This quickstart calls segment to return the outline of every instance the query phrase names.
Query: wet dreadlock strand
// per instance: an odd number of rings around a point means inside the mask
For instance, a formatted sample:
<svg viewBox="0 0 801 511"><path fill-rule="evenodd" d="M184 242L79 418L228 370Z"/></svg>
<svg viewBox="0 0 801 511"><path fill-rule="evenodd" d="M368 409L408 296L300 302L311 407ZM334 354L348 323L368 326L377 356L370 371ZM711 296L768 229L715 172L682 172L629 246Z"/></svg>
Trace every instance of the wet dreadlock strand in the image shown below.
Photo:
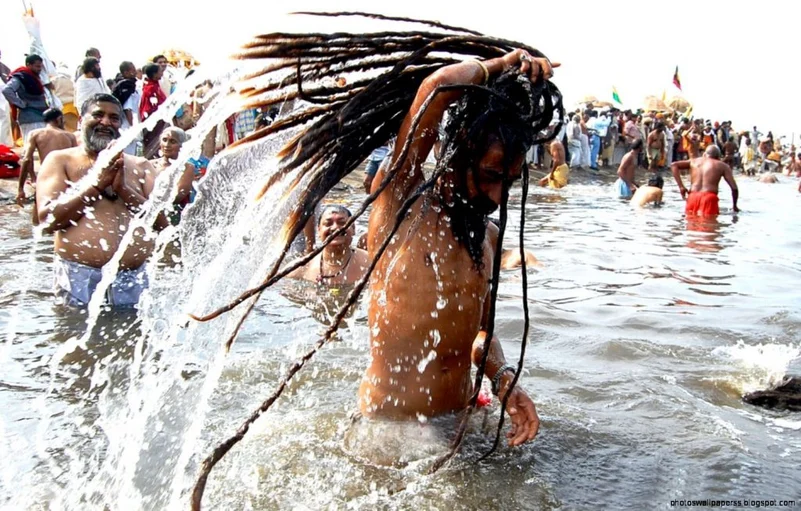
<svg viewBox="0 0 801 511"><path fill-rule="evenodd" d="M521 209L519 233L519 254L521 259L522 299L522 304L524 315L524 325L521 343L521 349L517 365L517 370L501 402L500 416L493 445L488 451L476 461L480 462L489 457L498 447L505 418L504 414L507 408L508 401L522 373L530 326L530 319L528 299L528 281L524 234L525 228L526 201L529 184L529 170L528 165L524 165L522 182Z"/></svg>
<svg viewBox="0 0 801 511"><path fill-rule="evenodd" d="M436 173L427 181L420 186L416 192L406 199L397 212L394 224L378 249L376 255L370 263L365 273L348 296L345 304L339 311L334 319L333 323L318 340L311 349L293 363L274 391L251 415L240 427L235 434L217 446L208 457L204 459L200 473L193 488L191 500L191 510L197 511L201 509L202 499L208 477L217 462L246 435L250 427L263 413L267 411L283 392L290 381L323 346L329 342L350 310L354 306L370 278L378 262L381 258L405 219L407 213L420 197L435 184L442 174L441 173Z"/></svg>

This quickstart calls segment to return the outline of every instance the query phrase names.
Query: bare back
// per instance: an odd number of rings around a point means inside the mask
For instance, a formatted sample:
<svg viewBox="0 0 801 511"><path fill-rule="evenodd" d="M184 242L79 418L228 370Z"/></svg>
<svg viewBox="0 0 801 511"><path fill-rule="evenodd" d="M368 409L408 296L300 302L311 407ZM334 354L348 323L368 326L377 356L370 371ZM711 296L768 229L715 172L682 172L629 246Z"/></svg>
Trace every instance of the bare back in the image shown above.
<svg viewBox="0 0 801 511"><path fill-rule="evenodd" d="M690 188L690 192L707 192L718 193L721 178L725 178L727 182L731 185L734 181L731 169L728 165L719 160L706 157L701 157L690 160L691 181ZM735 183L734 188L737 188Z"/></svg>
<svg viewBox="0 0 801 511"><path fill-rule="evenodd" d="M55 252L61 258L98 268L109 262L118 248L133 215L120 197L114 201L102 195L99 200L85 207L83 215L72 224L55 232ZM81 146L52 152L41 169L37 197L42 220L48 209L68 188L86 175L94 163ZM152 189L155 172L146 160L122 154L125 186L147 197ZM144 232L140 229L135 233L133 241L122 257L120 264L121 269L137 268L146 262L154 247L154 240L144 240Z"/></svg>
<svg viewBox="0 0 801 511"><path fill-rule="evenodd" d="M78 146L76 137L72 134L66 131L48 126L48 127L36 131L31 134L30 143L33 149L35 149L38 153L40 164L52 152L58 150L66 149Z"/></svg>
<svg viewBox="0 0 801 511"><path fill-rule="evenodd" d="M629 151L624 156L619 166L617 173L620 179L629 183L634 182L637 163L637 153L633 151Z"/></svg>
<svg viewBox="0 0 801 511"><path fill-rule="evenodd" d="M566 163L565 150L563 144L557 140L553 140L550 145L550 152L553 162L553 167L554 169Z"/></svg>
<svg viewBox="0 0 801 511"><path fill-rule="evenodd" d="M658 205L662 204L663 195L663 191L661 188L654 186L643 186L638 188L632 197L630 203L633 207L643 207L649 204Z"/></svg>

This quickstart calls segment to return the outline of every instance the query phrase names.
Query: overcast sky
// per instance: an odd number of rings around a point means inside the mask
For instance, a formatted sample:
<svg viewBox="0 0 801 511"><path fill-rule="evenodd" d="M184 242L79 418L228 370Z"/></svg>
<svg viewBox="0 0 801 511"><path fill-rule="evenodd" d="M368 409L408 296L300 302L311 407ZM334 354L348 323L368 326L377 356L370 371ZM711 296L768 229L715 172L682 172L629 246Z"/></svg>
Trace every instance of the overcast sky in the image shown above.
<svg viewBox="0 0 801 511"><path fill-rule="evenodd" d="M256 0L230 0L215 2L140 0L128 3L105 0L35 0L34 8L50 58L76 68L88 46L100 47L104 74L113 76L120 61L129 59L138 65L168 47L182 48L206 62L225 58L252 35L280 30L367 31L386 25L347 20L286 16L288 10L340 11L353 10L431 19L530 44L563 64L554 77L569 106L588 93L609 101L615 85L626 107L639 108L645 95L678 94L672 83L673 71L678 64L685 96L695 105L695 114L720 120L733 119L736 128L749 128L756 123L762 131L801 134L800 109L791 92L799 89L796 35L801 3L770 1L739 3L720 1L624 2L552 1L506 2L425 1L381 2L360 0L294 0L287 2ZM0 0L0 48L3 62L13 69L22 64L29 42L21 20L23 0ZM114 13L123 13L117 22Z"/></svg>

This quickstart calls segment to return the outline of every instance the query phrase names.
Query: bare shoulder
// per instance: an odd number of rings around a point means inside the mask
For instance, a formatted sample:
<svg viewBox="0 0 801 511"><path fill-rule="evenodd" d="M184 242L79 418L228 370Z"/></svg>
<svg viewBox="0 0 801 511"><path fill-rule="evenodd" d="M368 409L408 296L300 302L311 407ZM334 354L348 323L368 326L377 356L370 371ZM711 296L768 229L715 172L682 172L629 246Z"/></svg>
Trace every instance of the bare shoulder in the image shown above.
<svg viewBox="0 0 801 511"><path fill-rule="evenodd" d="M130 155L123 153L122 156L124 160L125 167L133 169L139 174L154 173L155 169L150 161L144 158Z"/></svg>
<svg viewBox="0 0 801 511"><path fill-rule="evenodd" d="M65 164L78 158L81 156L81 148L77 147L69 147L71 148L59 149L49 152L43 163L47 162L48 165L54 164Z"/></svg>
<svg viewBox="0 0 801 511"><path fill-rule="evenodd" d="M366 268L369 264L370 259L367 251L360 248L355 248L353 253L354 261L361 267Z"/></svg>
<svg viewBox="0 0 801 511"><path fill-rule="evenodd" d="M40 128L32 131L29 136L28 143L34 145L38 142L38 140L41 135L46 129L47 128Z"/></svg>

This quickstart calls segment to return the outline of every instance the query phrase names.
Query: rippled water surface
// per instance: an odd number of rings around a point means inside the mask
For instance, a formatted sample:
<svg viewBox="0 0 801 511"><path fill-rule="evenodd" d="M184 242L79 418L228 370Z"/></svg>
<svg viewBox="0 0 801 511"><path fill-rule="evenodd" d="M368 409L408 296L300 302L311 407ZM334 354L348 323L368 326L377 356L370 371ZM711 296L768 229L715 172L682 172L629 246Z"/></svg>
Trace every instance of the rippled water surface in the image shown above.
<svg viewBox="0 0 801 511"><path fill-rule="evenodd" d="M426 475L426 460L403 467L376 466L352 456L342 448L361 375L368 363L365 306L349 318L336 343L324 347L250 433L212 472L205 500L208 509L506 509L667 508L674 498L801 499L801 415L756 409L739 401L743 392L764 387L792 369L800 374L799 345L801 199L795 178L771 186L740 177L742 213L732 216L727 188L722 190L722 213L717 222L687 225L675 184L666 185L666 205L659 209L636 210L612 196L611 179L581 174L564 191L533 190L526 204L525 239L543 266L530 271L528 283L532 325L522 385L534 396L543 423L537 441L517 449L502 448L484 463L472 462L490 446L497 407L491 409L487 429L478 424L457 460L435 475ZM61 345L85 331L86 314L54 307L51 295L51 239L33 240L28 215L11 206L0 207L0 328L4 334L0 355L0 445L5 459L0 474L0 505L9 509L115 509L157 509L182 507L200 458L235 429L274 387L285 370L320 334L326 306L312 311L295 304L305 290L273 289L263 295L229 355L214 363L221 338L158 319L189 311L181 297L202 278L203 267L187 273L172 264L162 265L142 322L132 313L103 312L87 342L52 366L51 359ZM500 293L498 334L510 359L518 356L523 325L519 273L505 272ZM519 224L519 189L512 204L510 232ZM340 192L346 202L356 203L361 194ZM177 252L168 250L164 260L181 260ZM138 383L136 395L128 391L132 376ZM219 287L222 302L233 295Z"/></svg>

